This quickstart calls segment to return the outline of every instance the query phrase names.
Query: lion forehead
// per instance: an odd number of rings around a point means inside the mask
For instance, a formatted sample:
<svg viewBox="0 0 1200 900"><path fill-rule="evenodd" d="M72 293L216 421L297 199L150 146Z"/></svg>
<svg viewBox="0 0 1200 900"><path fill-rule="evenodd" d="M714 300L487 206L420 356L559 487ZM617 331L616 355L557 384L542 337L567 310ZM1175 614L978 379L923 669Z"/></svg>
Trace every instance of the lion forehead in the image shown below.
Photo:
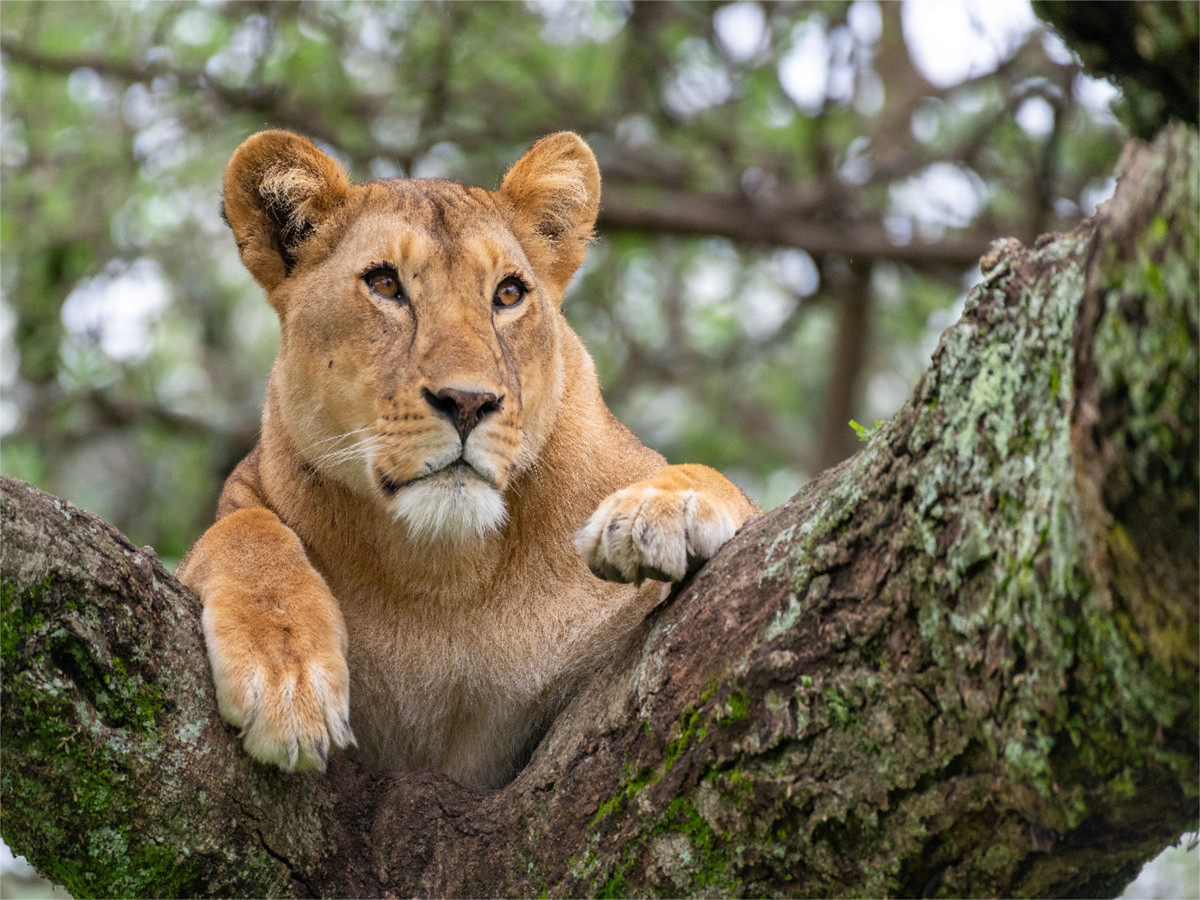
<svg viewBox="0 0 1200 900"><path fill-rule="evenodd" d="M432 235L454 238L509 230L505 211L495 195L487 190L438 179L385 179L361 185L363 194L358 216L378 214L393 217L410 228L422 230Z"/></svg>
<svg viewBox="0 0 1200 900"><path fill-rule="evenodd" d="M524 258L522 247L511 229L503 206L490 191L436 179L388 179L365 183L353 189L361 195L341 237L339 250L388 256L377 261L419 266L442 263L446 269L460 270L465 264L473 268L493 269Z"/></svg>

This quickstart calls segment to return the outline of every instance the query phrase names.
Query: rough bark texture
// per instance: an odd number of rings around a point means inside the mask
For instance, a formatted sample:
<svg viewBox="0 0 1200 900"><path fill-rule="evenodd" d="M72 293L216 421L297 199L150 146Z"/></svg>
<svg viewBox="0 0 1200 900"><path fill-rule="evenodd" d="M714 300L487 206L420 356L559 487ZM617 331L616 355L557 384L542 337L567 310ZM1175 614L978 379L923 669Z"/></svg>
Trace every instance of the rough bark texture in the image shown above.
<svg viewBox="0 0 1200 900"><path fill-rule="evenodd" d="M909 403L855 456L749 527L647 623L640 648L608 665L560 717L515 783L480 795L433 774L364 772L346 755L334 756L329 774L288 777L249 762L217 715L202 649L198 604L155 560L93 517L16 481L3 480L3 832L12 847L78 895L1000 895L1113 895L1151 855L1196 823L1198 790L1198 489L1197 134L1181 127L1127 154L1117 195L1092 222L1026 249L1011 241L990 252L961 322L949 330Z"/></svg>

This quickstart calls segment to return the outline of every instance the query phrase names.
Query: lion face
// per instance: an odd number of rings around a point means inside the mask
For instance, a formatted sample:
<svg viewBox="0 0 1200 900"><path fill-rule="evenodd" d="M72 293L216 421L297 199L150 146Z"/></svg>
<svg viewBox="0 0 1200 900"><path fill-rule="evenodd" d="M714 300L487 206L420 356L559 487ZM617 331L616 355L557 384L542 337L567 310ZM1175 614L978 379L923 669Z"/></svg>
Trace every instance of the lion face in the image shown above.
<svg viewBox="0 0 1200 900"><path fill-rule="evenodd" d="M308 465L379 504L419 540L478 540L505 524L505 494L516 476L533 465L553 425L563 387L560 355L561 293L581 258L595 218L599 184L593 156L575 135L554 135L538 143L513 167L496 193L438 180L388 180L351 187L335 163L304 139L282 132L266 132L239 147L226 175L225 209L246 265L264 287L281 320L282 337L272 381L272 409Z"/></svg>
<svg viewBox="0 0 1200 900"><path fill-rule="evenodd" d="M504 493L513 476L534 462L558 403L557 305L488 195L448 183L392 182L367 186L356 214L327 258L298 269L287 287L284 351L279 362L281 381L293 388L280 398L280 410L302 454L316 467L388 506L414 535L431 538L483 536L505 522Z"/></svg>

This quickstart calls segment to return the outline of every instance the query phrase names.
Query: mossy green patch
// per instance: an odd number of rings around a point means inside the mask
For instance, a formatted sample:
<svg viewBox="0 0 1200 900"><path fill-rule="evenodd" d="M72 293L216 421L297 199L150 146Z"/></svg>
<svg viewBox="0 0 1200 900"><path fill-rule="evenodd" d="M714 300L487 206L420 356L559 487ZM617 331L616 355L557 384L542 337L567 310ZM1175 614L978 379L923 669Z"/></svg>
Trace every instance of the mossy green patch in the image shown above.
<svg viewBox="0 0 1200 900"><path fill-rule="evenodd" d="M748 718L751 698L747 693L741 690L735 690L731 693L727 702L728 712L727 721L738 721Z"/></svg>
<svg viewBox="0 0 1200 900"><path fill-rule="evenodd" d="M0 823L5 840L49 879L65 887L74 897L195 896L212 892L205 854L187 851L182 842L148 835L147 823L159 834L188 834L188 809L181 806L176 822L164 822L145 812L147 798L137 792L163 774L156 763L165 740L162 727L165 705L160 687L141 674L132 659L146 646L133 646L125 657L114 655L111 647L94 647L76 633L112 633L94 619L78 618L96 614L60 593L64 587L51 579L26 589L6 581L0 587L3 634L4 695L0 711L0 795L5 813ZM244 854L244 871L222 882L231 893L251 893L279 880L279 864L258 847ZM137 645L140 635L130 629L129 641Z"/></svg>
<svg viewBox="0 0 1200 900"><path fill-rule="evenodd" d="M849 699L841 695L835 686L831 685L825 688L823 696L826 702L826 708L830 722L844 728L853 726L857 720Z"/></svg>
<svg viewBox="0 0 1200 900"><path fill-rule="evenodd" d="M740 881L734 874L736 856L705 820L691 799L678 797L654 819L653 824L624 846L618 858L606 866L596 857L590 870L601 869L601 875L592 881L592 892L598 897L616 898L636 895L677 896L716 890L725 896L738 893ZM645 865L647 854L659 874L652 880L632 877L635 870Z"/></svg>
<svg viewBox="0 0 1200 900"><path fill-rule="evenodd" d="M53 577L48 575L43 581L39 590L18 593L16 586L8 581L0 581L0 657L7 661L13 659L16 650L27 634L42 628L45 623L41 610L43 594L53 585Z"/></svg>
<svg viewBox="0 0 1200 900"><path fill-rule="evenodd" d="M663 766L664 773L670 771L679 757L692 745L702 740L707 734L710 720L707 718L701 719L700 710L690 707L681 714L680 719L679 735L669 743L664 757Z"/></svg>
<svg viewBox="0 0 1200 900"><path fill-rule="evenodd" d="M131 671L126 662L113 656L106 667L92 656L81 639L46 616L49 605L75 606L51 595L58 588L49 577L36 588L22 590L8 581L0 585L5 675L0 750L0 794L4 798L4 838L46 876L77 896L183 896L199 889L185 861L168 848L140 843L129 823L136 818L139 802L131 787L146 748L162 741L157 722L163 706L160 688ZM39 643L38 666L24 665L17 652L31 641ZM96 824L82 833L67 830L82 817ZM80 811L75 817L47 814L55 809Z"/></svg>

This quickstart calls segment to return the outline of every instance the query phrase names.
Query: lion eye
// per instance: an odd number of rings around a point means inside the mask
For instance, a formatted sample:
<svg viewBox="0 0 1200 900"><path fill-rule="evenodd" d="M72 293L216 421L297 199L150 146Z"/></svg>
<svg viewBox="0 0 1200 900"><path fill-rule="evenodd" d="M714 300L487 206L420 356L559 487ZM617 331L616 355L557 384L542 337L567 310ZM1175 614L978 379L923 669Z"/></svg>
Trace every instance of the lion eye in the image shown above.
<svg viewBox="0 0 1200 900"><path fill-rule="evenodd" d="M392 300L403 299L403 292L397 272L389 267L378 267L369 271L363 276L366 284L372 291L383 298Z"/></svg>
<svg viewBox="0 0 1200 900"><path fill-rule="evenodd" d="M528 292L523 282L515 277L510 277L503 280L497 287L493 297L493 306L505 308L512 307L520 303Z"/></svg>

